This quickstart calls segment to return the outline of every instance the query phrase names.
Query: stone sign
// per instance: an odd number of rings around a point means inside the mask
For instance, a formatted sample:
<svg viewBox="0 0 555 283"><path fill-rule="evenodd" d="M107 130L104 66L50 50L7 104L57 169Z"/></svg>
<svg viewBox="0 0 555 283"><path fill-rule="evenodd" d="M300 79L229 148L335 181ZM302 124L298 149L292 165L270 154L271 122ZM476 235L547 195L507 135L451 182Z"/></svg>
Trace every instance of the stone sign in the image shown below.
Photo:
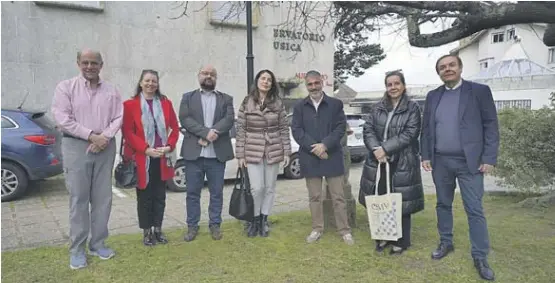
<svg viewBox="0 0 555 283"><path fill-rule="evenodd" d="M325 41L326 37L324 34L308 33L300 31L296 31L280 29L274 29L273 32L274 41L273 43L274 49L279 50L291 51L298 52L302 52L301 43L308 41L321 43ZM294 42L288 42L283 40L289 40Z"/></svg>

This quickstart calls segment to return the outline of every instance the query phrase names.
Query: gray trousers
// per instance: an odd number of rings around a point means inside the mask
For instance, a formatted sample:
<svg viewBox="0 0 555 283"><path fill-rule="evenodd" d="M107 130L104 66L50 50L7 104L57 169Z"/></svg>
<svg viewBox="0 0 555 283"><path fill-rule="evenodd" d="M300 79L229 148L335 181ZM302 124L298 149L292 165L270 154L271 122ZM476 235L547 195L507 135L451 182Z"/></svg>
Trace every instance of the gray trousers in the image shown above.
<svg viewBox="0 0 555 283"><path fill-rule="evenodd" d="M112 175L116 151L116 144L113 138L105 149L98 153L86 152L90 142L79 139L64 137L62 141L62 148L64 168L64 175L67 189L70 195L69 207L70 211L70 229L69 233L70 241L70 253L84 251L86 242L90 231L91 237L89 244L89 250L95 250L104 247L104 242L108 235L108 223L111 211L112 201Z"/></svg>
<svg viewBox="0 0 555 283"><path fill-rule="evenodd" d="M263 161L257 164L248 163L247 166L253 199L254 205L254 216L259 216L260 214L269 215L274 203L275 195L276 182L279 169L279 163L272 164L268 164L266 158L263 158Z"/></svg>
<svg viewBox="0 0 555 283"><path fill-rule="evenodd" d="M484 175L481 173L471 173L468 168L465 158L461 157L442 156L436 154L433 166L432 176L436 189L436 193L437 201L436 210L438 221L437 225L441 243L453 244L453 221L452 206L456 184L454 180L458 180L464 208L468 219L470 239L472 247L471 254L473 258L482 259L487 257L489 250L489 240L488 229L482 206L482 199L484 192Z"/></svg>

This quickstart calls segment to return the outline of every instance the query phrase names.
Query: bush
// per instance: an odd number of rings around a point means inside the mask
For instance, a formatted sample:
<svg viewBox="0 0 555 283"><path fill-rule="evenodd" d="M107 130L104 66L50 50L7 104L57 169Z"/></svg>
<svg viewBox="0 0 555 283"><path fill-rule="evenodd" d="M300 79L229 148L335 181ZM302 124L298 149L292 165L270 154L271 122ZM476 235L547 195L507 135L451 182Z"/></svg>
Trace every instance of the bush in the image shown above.
<svg viewBox="0 0 555 283"><path fill-rule="evenodd" d="M499 112L500 135L500 147L497 166L494 175L501 178L501 183L515 188L528 193L545 192L545 189L552 190L555 188L555 109L545 108L538 110L512 109L503 110Z"/></svg>

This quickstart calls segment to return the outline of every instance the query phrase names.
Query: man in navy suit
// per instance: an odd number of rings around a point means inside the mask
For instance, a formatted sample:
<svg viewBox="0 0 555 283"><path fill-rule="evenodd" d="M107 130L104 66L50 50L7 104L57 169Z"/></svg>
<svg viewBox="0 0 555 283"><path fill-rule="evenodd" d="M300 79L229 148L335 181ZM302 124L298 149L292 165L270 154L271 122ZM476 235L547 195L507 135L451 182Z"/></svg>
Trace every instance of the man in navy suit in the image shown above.
<svg viewBox="0 0 555 283"><path fill-rule="evenodd" d="M489 240L487 224L483 213L482 200L484 192L484 174L490 172L496 164L499 145L498 119L491 91L488 86L461 79L462 67L462 60L457 55L445 55L436 62L436 70L444 85L428 93L425 105L421 138L422 166L427 171L431 171L436 190L437 202L436 209L440 239L440 244L432 254L432 259L440 260L454 250L453 241L453 224L452 205L456 185L454 180L458 180L465 210L468 218L470 237L472 248L471 252L477 272L484 279L494 281L494 273L487 263L487 257L489 250Z"/></svg>

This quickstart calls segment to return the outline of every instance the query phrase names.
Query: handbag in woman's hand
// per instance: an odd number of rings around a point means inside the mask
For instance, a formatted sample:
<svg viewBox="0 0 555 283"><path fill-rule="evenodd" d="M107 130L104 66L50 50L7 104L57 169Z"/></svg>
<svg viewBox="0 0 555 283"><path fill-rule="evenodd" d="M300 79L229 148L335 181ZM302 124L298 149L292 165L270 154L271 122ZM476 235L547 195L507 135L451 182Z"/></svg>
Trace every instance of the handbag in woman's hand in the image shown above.
<svg viewBox="0 0 555 283"><path fill-rule="evenodd" d="M137 167L135 161L132 159L128 159L124 158L123 153L123 138L122 136L120 147L120 155L121 159L117 166L114 172L114 176L116 183L116 187L125 189L130 188L135 188L138 182L137 177Z"/></svg>
<svg viewBox="0 0 555 283"><path fill-rule="evenodd" d="M251 192L250 183L248 175L246 168L239 168L237 174L233 191L230 202L229 209L229 214L239 220L242 220L250 222L254 220L254 203L253 198Z"/></svg>

